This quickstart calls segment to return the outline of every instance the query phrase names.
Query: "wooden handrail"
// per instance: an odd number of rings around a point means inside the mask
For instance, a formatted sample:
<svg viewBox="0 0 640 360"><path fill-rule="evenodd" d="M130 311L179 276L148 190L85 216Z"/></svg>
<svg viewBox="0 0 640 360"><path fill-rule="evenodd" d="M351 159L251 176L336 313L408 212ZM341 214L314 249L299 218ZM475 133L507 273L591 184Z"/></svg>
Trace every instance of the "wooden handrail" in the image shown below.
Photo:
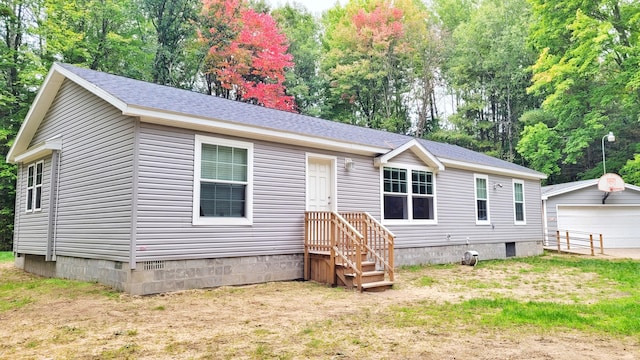
<svg viewBox="0 0 640 360"><path fill-rule="evenodd" d="M335 282L335 265L339 264L351 269L355 278L354 285L362 291L363 257L375 263L376 269L384 270L385 275L390 281L394 281L394 251L395 235L368 213L364 212L350 212L306 211L305 216L305 263L304 276L307 281L310 277L309 271L310 253L321 252L329 255L332 269L329 278Z"/></svg>
<svg viewBox="0 0 640 360"><path fill-rule="evenodd" d="M331 279L335 279L335 265L338 264L344 265L352 270L355 276L355 284L359 290L362 290L362 254L364 251L363 240L363 235L351 224L337 212L309 211L305 213L305 262L304 277L308 280L310 276L308 264L311 252L316 252L329 253L331 265Z"/></svg>
<svg viewBox="0 0 640 360"><path fill-rule="evenodd" d="M340 214L357 228L360 233L364 235L364 246L367 251L367 257L374 261L376 264L384 269L385 275L388 275L390 281L394 281L394 251L395 235L383 225L367 212L344 212Z"/></svg>

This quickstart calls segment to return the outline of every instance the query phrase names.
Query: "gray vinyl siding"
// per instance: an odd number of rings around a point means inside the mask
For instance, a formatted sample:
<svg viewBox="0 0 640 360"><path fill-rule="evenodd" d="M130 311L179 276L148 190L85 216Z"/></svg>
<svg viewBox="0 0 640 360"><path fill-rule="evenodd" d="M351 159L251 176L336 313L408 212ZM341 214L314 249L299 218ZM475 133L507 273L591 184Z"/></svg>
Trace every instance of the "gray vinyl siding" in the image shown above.
<svg viewBox="0 0 640 360"><path fill-rule="evenodd" d="M483 244L528 241L541 241L543 237L543 229L541 220L540 193L540 182L528 180L524 181L526 225L516 225L514 218L513 187L512 182L513 178L509 177L478 173L448 167L436 175L436 203L437 224L429 225L389 225L388 227L396 236L396 248L455 245L465 244L468 238L470 244L479 243ZM490 225L476 225L474 182L474 174L488 175ZM493 183L503 184L502 188L493 189Z"/></svg>
<svg viewBox="0 0 640 360"><path fill-rule="evenodd" d="M339 154L337 162L338 186L338 211L364 211L368 212L379 221L381 217L380 190L380 169L373 167L373 158L362 156L355 156L347 154ZM344 157L351 158L356 166L352 169L347 171L344 167Z"/></svg>
<svg viewBox="0 0 640 360"><path fill-rule="evenodd" d="M190 259L297 253L301 252L303 232L302 226L305 206L305 153L285 145L275 145L258 141L254 142L253 226L234 226L192 225L194 173L194 147L195 135L193 131L151 125L142 123L140 129L139 169L136 247L136 255L138 262L153 259ZM230 138L211 134L202 135L220 138Z"/></svg>
<svg viewBox="0 0 640 360"><path fill-rule="evenodd" d="M557 209L558 205L602 205L603 192L598 189L596 184L588 187L581 189L550 197L544 202L546 213L546 218L547 234L555 234L558 229L557 218ZM605 205L640 205L640 192L628 189L621 192L614 192L610 194L606 201Z"/></svg>
<svg viewBox="0 0 640 360"><path fill-rule="evenodd" d="M58 211L55 231L55 255L123 261L129 261L131 228L133 150L134 138L134 119L123 115L116 108L66 79L32 141L31 145L62 134L63 146L60 162ZM19 228L29 228L30 224L20 221ZM45 234L40 241L46 242ZM21 243L25 240L21 233Z"/></svg>
<svg viewBox="0 0 640 360"><path fill-rule="evenodd" d="M254 146L253 226L234 226L192 225L194 149L195 133L191 131L142 123L140 134L136 253L137 261L164 259L187 259L286 254L294 254L303 252L304 216L306 201L306 154L317 154L336 157L338 180L338 211L367 210L374 216L379 217L379 171L373 167L371 157L345 155L352 159L357 166L351 170L344 169L344 154L260 141L255 141L206 133L198 134L213 137L252 142Z"/></svg>
<svg viewBox="0 0 640 360"><path fill-rule="evenodd" d="M194 152L195 132L186 130L141 123L140 130L138 201L136 235L136 261L209 258L299 253L303 250L303 216L305 208L306 154L317 154L336 157L336 168L338 179L337 199L339 211L367 211L379 220L381 210L380 169L374 167L372 158L266 142L202 133L197 134L213 137L252 142L254 146L254 161L253 224L249 226L234 226L192 225ZM526 225L515 225L512 177L489 175L489 186L499 181L504 187L489 191L491 225L475 225L474 172L448 168L436 175L438 225L396 225L388 227L397 235L396 246L402 248L464 244L468 236L471 243L497 243L542 240L542 230L539 182L527 180L525 186ZM413 153L408 152L391 159L391 163L408 162L418 166L423 164ZM344 157L352 158L356 168L349 170L344 168Z"/></svg>
<svg viewBox="0 0 640 360"><path fill-rule="evenodd" d="M14 230L15 251L21 253L39 255L46 255L48 224L48 215L50 200L49 191L51 168L51 157L44 158L43 169L42 198L41 203L41 210L27 213L26 208L27 180L28 166L37 162L35 161L21 165L18 172L16 188L16 220Z"/></svg>

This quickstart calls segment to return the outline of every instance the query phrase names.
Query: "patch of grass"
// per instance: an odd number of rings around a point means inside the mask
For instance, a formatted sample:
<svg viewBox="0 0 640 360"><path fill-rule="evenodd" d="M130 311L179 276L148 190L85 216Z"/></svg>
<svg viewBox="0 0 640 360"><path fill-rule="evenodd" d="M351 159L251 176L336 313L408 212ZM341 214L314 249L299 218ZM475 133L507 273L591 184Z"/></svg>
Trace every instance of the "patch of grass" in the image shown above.
<svg viewBox="0 0 640 360"><path fill-rule="evenodd" d="M52 342L59 344L66 344L70 343L74 341L78 338L84 336L86 330L73 326L66 325L59 328L54 334L52 338Z"/></svg>
<svg viewBox="0 0 640 360"><path fill-rule="evenodd" d="M0 263L12 262L14 261L14 257L13 252L0 252Z"/></svg>
<svg viewBox="0 0 640 360"><path fill-rule="evenodd" d="M260 328L253 330L253 333L258 336L264 336L268 335L273 334L273 332L269 330L261 328Z"/></svg>
<svg viewBox="0 0 640 360"><path fill-rule="evenodd" d="M438 282L435 278L428 276L423 276L419 278L418 282L419 286L425 287L429 287L433 285Z"/></svg>
<svg viewBox="0 0 640 360"><path fill-rule="evenodd" d="M111 288L94 283L70 280L50 278L45 278L35 275L27 273L19 269L12 269L5 270L0 277L0 312L21 308L29 304L36 303L42 298L57 298L76 299L91 294L113 298L119 297L119 293Z"/></svg>
<svg viewBox="0 0 640 360"><path fill-rule="evenodd" d="M139 346L133 343L127 344L121 347L116 349L106 350L101 353L100 359L122 359L127 360L136 358L136 354L139 350Z"/></svg>
<svg viewBox="0 0 640 360"><path fill-rule="evenodd" d="M158 305L159 306L155 306L153 309L153 310L158 311L162 311L166 310L166 309L164 305Z"/></svg>

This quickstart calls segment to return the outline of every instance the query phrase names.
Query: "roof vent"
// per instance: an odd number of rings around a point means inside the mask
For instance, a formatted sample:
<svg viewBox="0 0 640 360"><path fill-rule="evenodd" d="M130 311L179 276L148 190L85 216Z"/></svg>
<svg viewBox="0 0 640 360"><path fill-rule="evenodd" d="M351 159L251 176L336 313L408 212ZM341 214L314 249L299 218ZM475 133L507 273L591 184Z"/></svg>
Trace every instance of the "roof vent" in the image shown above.
<svg viewBox="0 0 640 360"><path fill-rule="evenodd" d="M474 266L477 264L478 260L478 252L473 250L470 250L465 252L463 257L462 260L462 264L465 265Z"/></svg>

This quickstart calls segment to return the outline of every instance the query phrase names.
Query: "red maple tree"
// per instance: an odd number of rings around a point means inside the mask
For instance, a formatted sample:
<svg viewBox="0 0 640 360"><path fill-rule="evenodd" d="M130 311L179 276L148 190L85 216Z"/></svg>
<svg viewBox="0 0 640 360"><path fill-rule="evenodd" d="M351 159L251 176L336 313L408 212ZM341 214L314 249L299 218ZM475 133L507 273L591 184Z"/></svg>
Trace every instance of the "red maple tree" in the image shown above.
<svg viewBox="0 0 640 360"><path fill-rule="evenodd" d="M259 13L248 7L245 0L203 0L203 17L205 21L204 28L199 33L200 40L209 48L205 62L205 74L210 94L287 111L296 111L294 96L287 96L284 84L286 68L293 66L292 56L287 54L288 42L285 36L279 32L274 20L269 14Z"/></svg>

